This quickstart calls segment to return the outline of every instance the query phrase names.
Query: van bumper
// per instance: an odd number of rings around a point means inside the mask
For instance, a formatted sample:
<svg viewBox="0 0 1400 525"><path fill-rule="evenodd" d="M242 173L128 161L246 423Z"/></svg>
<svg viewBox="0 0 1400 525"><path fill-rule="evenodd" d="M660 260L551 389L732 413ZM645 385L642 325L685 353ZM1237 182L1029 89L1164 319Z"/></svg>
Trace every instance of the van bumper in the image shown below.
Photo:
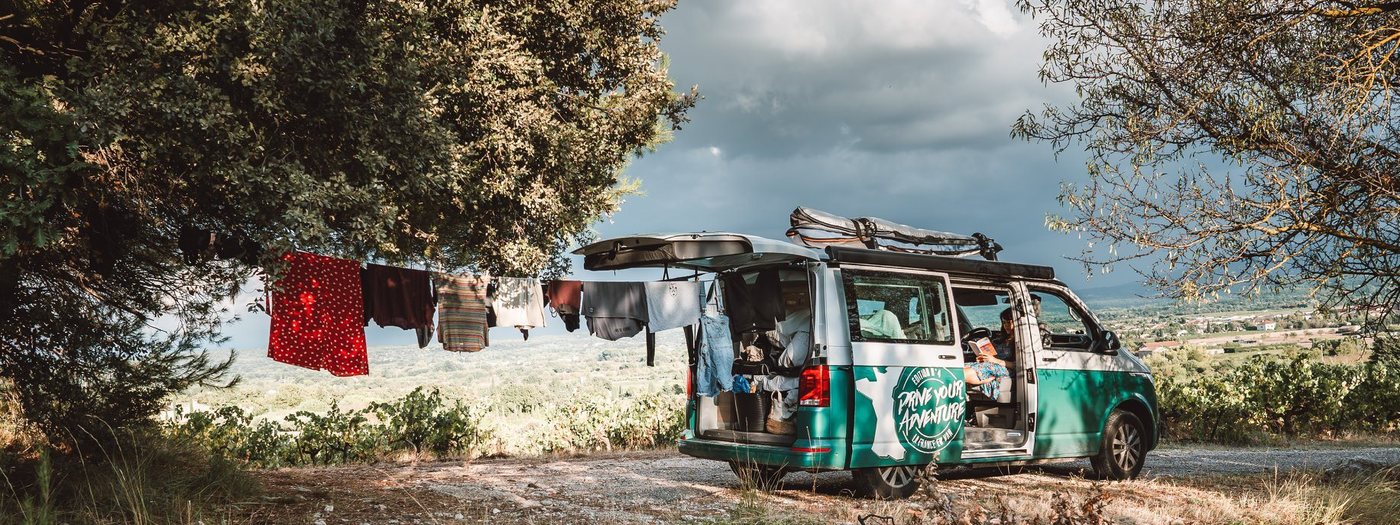
<svg viewBox="0 0 1400 525"><path fill-rule="evenodd" d="M795 470L815 471L846 470L845 454L846 446L844 440L798 440L789 447L769 445L760 445L714 440L700 439L688 435L678 442L678 450L683 454L699 458L726 461L736 461L764 465L780 466Z"/></svg>

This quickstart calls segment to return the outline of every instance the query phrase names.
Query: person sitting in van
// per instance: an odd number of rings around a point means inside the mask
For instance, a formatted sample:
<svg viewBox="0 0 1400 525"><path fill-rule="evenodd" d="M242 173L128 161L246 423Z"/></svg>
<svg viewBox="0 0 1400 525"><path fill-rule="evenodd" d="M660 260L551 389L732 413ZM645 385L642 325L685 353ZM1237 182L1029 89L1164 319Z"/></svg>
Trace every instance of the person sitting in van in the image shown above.
<svg viewBox="0 0 1400 525"><path fill-rule="evenodd" d="M1001 391L1000 378L1010 377L1006 360L1013 360L1015 353L1014 318L1013 309L1007 308L1001 314L1001 331L992 338L992 350L979 349L976 355L976 362L964 366L965 383L970 386L977 386L987 398L997 399Z"/></svg>
<svg viewBox="0 0 1400 525"><path fill-rule="evenodd" d="M1016 346L1014 324L1014 314L1012 308L1005 308L1000 315L1001 329L993 333L990 339L996 351L993 359L1003 366L1007 366L1005 361L1015 359Z"/></svg>

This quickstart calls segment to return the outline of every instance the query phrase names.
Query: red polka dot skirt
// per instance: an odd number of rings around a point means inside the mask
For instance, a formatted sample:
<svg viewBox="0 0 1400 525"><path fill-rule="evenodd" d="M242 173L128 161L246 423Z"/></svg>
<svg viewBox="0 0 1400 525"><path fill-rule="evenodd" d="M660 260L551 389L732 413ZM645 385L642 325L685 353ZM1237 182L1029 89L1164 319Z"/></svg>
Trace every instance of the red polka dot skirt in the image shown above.
<svg viewBox="0 0 1400 525"><path fill-rule="evenodd" d="M312 369L325 370L339 377L368 374L368 363L364 330L363 303L359 262L299 252L282 256L288 265L283 275L270 289L271 330L268 355L276 361Z"/></svg>

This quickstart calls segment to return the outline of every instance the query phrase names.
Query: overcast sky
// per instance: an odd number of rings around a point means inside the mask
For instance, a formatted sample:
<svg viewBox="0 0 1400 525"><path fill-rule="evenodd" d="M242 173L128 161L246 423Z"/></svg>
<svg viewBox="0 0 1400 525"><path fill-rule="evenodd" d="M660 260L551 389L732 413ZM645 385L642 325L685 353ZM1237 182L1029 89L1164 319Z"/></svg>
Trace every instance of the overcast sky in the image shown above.
<svg viewBox="0 0 1400 525"><path fill-rule="evenodd" d="M848 216L875 216L930 229L990 235L1006 246L1003 259L1054 265L1071 284L1083 284L1082 270L1062 257L1080 252L1080 240L1045 230L1045 214L1060 211L1055 198L1061 182L1083 179L1082 155L1068 153L1057 162L1049 146L1010 138L1010 126L1021 113L1050 101L1069 101L1069 89L1043 86L1036 75L1043 44L1033 22L1002 0L764 1L684 1L662 20L668 32L661 45L671 56L671 73L679 88L698 84L704 98L690 114L692 121L659 151L635 161L627 175L641 179L645 195L631 198L609 224L598 227L604 236L650 231L729 230L782 238L792 208L803 205ZM1092 286L1114 282L1100 276Z"/></svg>
<svg viewBox="0 0 1400 525"><path fill-rule="evenodd" d="M679 7L662 18L667 33L662 42L678 90L698 84L704 99L689 113L691 120L671 143L633 162L626 175L641 180L644 195L630 197L620 212L597 228L603 237L662 231L735 231L782 239L791 210L801 205L848 216L875 216L924 228L962 233L984 232L1006 246L1001 259L1055 266L1061 278L1076 287L1115 285L1133 279L1128 270L1087 280L1079 266L1063 257L1080 253L1081 240L1046 230L1045 214L1061 211L1055 200L1061 183L1083 180L1082 156L1070 152L1056 160L1049 146L1010 138L1009 127L1022 112L1072 96L1065 87L1044 87L1036 73L1044 45L1033 23L1005 0L762 0L681 0ZM267 318L248 314L226 331L238 349L265 346ZM370 329L370 344L412 344L411 332ZM500 329L500 337L520 337ZM576 265L576 276L590 277Z"/></svg>

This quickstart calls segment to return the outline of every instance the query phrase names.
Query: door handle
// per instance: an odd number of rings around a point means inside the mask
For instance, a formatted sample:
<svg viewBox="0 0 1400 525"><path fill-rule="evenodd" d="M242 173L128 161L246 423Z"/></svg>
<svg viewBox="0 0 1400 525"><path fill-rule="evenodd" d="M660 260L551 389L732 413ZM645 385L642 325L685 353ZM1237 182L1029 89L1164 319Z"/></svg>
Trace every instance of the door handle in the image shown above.
<svg viewBox="0 0 1400 525"><path fill-rule="evenodd" d="M941 359L946 359L944 360L950 359L954 359L957 357L954 355L939 355L938 357Z"/></svg>
<svg viewBox="0 0 1400 525"><path fill-rule="evenodd" d="M1058 360L1058 358L1049 357L1040 358L1042 362L1054 362Z"/></svg>

